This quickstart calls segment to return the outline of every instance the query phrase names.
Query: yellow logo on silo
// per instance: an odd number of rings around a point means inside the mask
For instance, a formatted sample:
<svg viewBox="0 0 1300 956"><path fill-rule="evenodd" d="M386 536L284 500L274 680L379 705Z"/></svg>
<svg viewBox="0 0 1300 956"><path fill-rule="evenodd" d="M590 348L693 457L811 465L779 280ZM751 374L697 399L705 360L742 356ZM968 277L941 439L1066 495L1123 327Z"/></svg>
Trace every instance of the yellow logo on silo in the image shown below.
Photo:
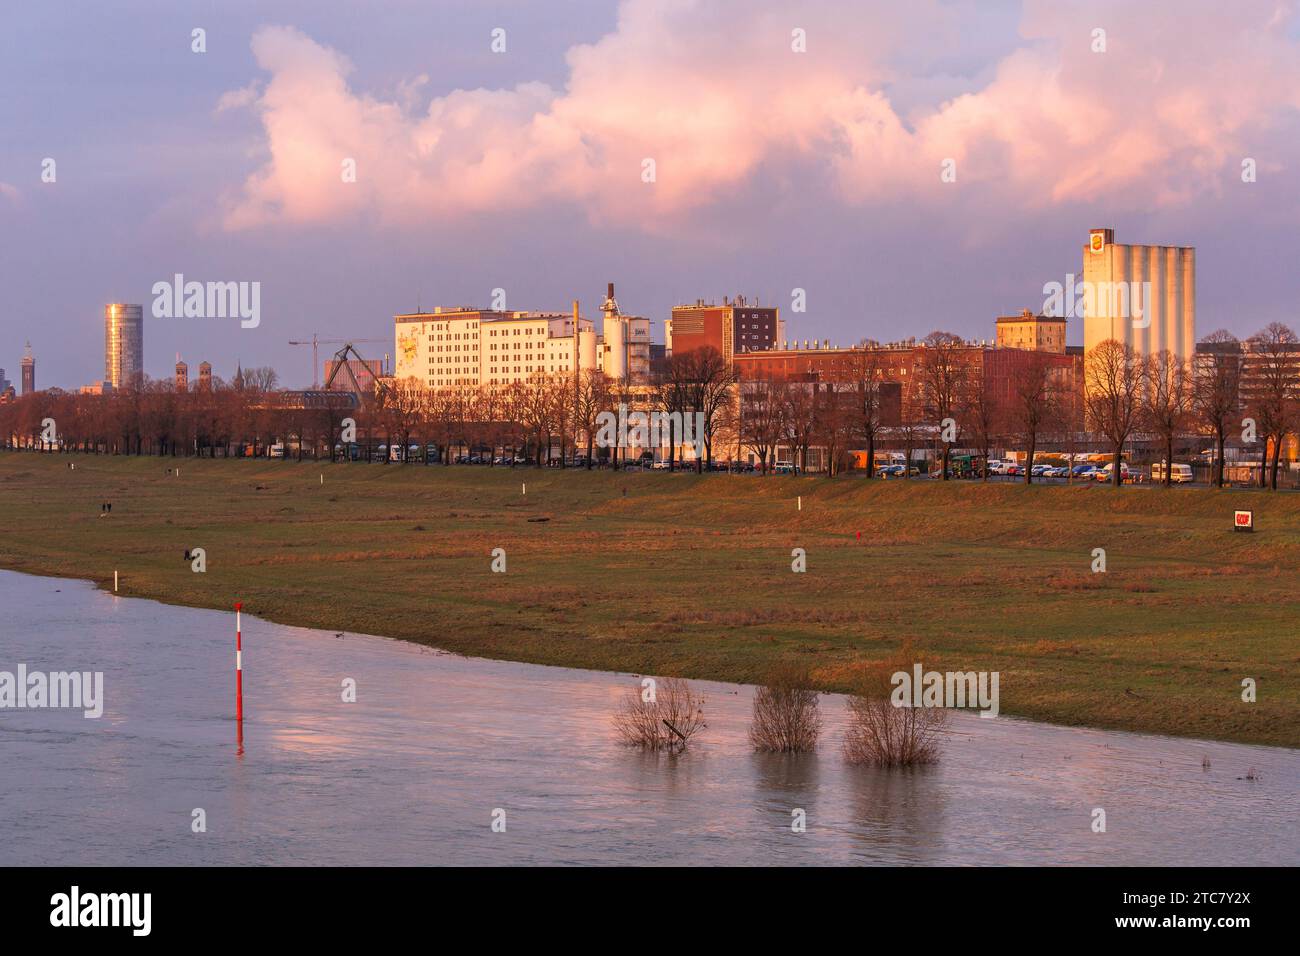
<svg viewBox="0 0 1300 956"><path fill-rule="evenodd" d="M1094 254L1100 254L1104 251L1105 245L1105 231L1095 230L1090 233L1090 251Z"/></svg>

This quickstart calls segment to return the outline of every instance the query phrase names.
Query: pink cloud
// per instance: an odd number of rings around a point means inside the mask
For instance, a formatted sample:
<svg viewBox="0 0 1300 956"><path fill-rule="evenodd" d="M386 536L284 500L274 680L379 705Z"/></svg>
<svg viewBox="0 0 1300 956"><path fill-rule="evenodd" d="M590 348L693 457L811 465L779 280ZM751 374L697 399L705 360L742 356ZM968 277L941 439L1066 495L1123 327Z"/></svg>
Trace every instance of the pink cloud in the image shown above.
<svg viewBox="0 0 1300 956"><path fill-rule="evenodd" d="M1184 3L1174 15L1120 3L1028 4L1016 40L982 83L941 103L900 114L887 94L892 84L920 79L917 65L960 54L982 16L976 4L918 3L867 11L824 0L793 6L773 0L625 0L615 30L595 43L572 47L564 89L529 82L510 89L456 90L433 99L421 114L411 111L424 77L402 83L395 103L350 88L348 59L289 27L264 27L253 37L252 50L268 81L222 97L226 108L248 103L261 116L266 160L230 199L224 222L232 230L270 222L311 223L361 216L398 224L563 203L578 205L594 220L612 216L653 225L745 193L762 169L779 170L788 190L829 190L849 204L883 201L949 202L972 191L1018 208L1115 196L1143 208L1180 204L1224 188L1245 156L1278 143L1271 133L1300 107L1300 46L1286 35L1295 8L1262 0ZM940 183L940 162L957 160L957 184ZM1267 159L1276 167L1298 159L1290 143ZM790 50L795 28L807 31L807 53ZM1095 28L1106 30L1106 53L1092 50ZM656 182L641 182L645 159L655 160ZM343 182L343 161L356 161L356 183Z"/></svg>

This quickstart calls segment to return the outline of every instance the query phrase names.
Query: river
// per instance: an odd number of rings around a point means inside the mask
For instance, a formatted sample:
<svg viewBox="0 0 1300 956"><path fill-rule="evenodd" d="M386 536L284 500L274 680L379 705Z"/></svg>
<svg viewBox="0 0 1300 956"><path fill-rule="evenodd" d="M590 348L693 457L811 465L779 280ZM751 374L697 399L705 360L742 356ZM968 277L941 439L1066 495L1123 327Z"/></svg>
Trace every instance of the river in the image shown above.
<svg viewBox="0 0 1300 956"><path fill-rule="evenodd" d="M617 744L609 720L634 676L465 658L386 638L316 631L243 618L244 753L236 753L234 710L234 614L113 596L85 582L0 572L0 671L103 671L104 711L98 720L71 709L0 709L0 865L405 864L1081 864L1294 865L1300 862L1300 751L1051 726L1012 718L955 715L940 764L913 771L847 767L839 752L845 705L840 697L821 698L827 728L816 756L757 756L746 743L752 687L700 681L709 728L684 756L645 754ZM1106 811L1106 833L1092 832L1094 807ZM356 681L356 702L342 701L344 679ZM790 827L796 809L806 813L806 832ZM195 809L202 809L205 832L194 832Z"/></svg>

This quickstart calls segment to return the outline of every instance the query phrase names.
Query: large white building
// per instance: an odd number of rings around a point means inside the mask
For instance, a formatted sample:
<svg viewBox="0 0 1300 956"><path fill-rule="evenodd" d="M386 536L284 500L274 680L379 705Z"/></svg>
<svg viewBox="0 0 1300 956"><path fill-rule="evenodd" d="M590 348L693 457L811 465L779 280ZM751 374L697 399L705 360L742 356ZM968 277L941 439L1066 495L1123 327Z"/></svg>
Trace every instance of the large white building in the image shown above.
<svg viewBox="0 0 1300 956"><path fill-rule="evenodd" d="M1191 247L1115 244L1113 228L1092 229L1083 251L1085 295L1084 337L1085 354L1108 338L1129 345L1140 355L1151 355L1166 349L1190 362L1195 354L1195 249Z"/></svg>
<svg viewBox="0 0 1300 956"><path fill-rule="evenodd" d="M580 317L576 301L572 314L474 309L470 307L436 308L432 311L395 315L395 377L399 380L414 378L426 387L501 385L525 381L537 374L570 374L597 368L614 378L640 383L649 378L650 320L621 314L613 302L612 285L604 307L604 336L598 336L592 320Z"/></svg>

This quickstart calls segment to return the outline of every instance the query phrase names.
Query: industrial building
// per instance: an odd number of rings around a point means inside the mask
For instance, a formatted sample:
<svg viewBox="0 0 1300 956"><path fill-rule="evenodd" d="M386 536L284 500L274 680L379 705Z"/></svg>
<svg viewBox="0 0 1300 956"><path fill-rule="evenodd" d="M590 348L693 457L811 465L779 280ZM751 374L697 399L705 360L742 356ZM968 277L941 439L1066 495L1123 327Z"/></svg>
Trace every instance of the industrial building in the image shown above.
<svg viewBox="0 0 1300 956"><path fill-rule="evenodd" d="M1191 363L1196 344L1195 248L1191 247L1117 244L1111 227L1090 230L1088 244L1083 247L1084 311L1084 347L1086 353L1110 338L1132 347L1140 355L1152 355L1166 349Z"/></svg>
<svg viewBox="0 0 1300 956"><path fill-rule="evenodd" d="M602 309L604 326L598 335L592 320L581 317L576 300L571 313L485 310L470 307L436 308L432 311L395 315L395 377L399 380L414 378L427 387L502 385L526 381L538 374L569 374L596 368L615 380L641 385L649 380L651 358L650 319L622 313L614 296L614 286L610 282Z"/></svg>

